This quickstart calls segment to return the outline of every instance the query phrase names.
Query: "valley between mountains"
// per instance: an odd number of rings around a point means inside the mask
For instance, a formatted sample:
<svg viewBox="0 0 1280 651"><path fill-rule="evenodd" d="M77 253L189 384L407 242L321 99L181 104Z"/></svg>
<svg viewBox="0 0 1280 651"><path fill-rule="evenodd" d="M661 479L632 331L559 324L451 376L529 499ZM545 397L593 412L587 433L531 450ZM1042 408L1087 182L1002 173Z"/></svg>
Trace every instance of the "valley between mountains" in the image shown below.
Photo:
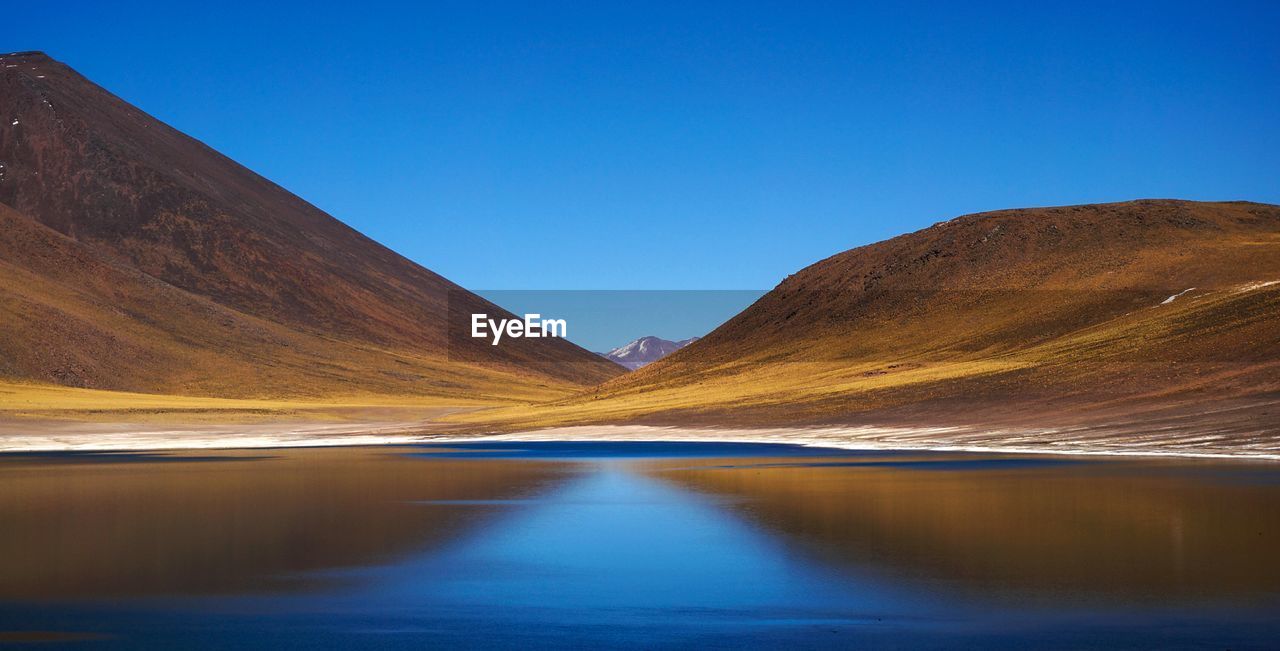
<svg viewBox="0 0 1280 651"><path fill-rule="evenodd" d="M222 447L386 442L487 434L529 438L722 438L793 441L851 447L951 447L1077 452L1280 455L1280 207L1244 201L1203 202L1160 200L997 211L956 217L914 233L845 251L796 272L713 332L648 359L642 345L615 351L627 367L561 339L528 340L520 346L490 346L449 337L451 311L507 312L355 231L278 186L146 114L40 52L0 57L0 449Z"/></svg>

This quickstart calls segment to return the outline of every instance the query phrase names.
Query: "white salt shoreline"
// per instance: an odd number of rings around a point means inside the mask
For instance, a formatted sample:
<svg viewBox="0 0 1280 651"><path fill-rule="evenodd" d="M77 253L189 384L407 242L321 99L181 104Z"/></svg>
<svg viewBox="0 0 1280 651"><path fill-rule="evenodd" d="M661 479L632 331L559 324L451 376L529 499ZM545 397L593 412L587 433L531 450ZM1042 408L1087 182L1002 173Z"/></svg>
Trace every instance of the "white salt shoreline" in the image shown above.
<svg viewBox="0 0 1280 651"><path fill-rule="evenodd" d="M886 450L987 453L1190 458L1280 461L1280 439L1265 434L1246 441L1203 433L1179 435L1156 431L1144 436L1097 436L1082 430L1030 429L983 429L964 427L898 427L876 426L801 428L704 428L633 425L578 426L489 435L448 435L423 432L423 422L408 423L274 424L155 429L131 427L123 424L101 425L98 432L86 424L67 432L10 433L0 434L0 453L31 452L84 452L157 451L394 445L494 442L673 442L786 444L842 450Z"/></svg>
<svg viewBox="0 0 1280 651"><path fill-rule="evenodd" d="M0 453L31 452L71 452L167 451L211 449L245 449L403 444L421 442L423 423L281 423L242 425L174 427L159 428L154 426L117 423L90 424L83 423L55 426L41 424L24 433L21 426L9 424L0 435Z"/></svg>

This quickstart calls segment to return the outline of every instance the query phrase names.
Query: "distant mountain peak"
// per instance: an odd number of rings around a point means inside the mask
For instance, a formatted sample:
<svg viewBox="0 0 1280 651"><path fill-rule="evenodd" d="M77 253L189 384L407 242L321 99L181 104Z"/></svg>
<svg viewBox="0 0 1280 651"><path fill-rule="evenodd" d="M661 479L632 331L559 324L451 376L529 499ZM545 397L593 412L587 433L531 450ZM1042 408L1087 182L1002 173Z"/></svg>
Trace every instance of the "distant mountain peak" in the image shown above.
<svg viewBox="0 0 1280 651"><path fill-rule="evenodd" d="M631 370L635 370L660 359L698 340L699 336L677 341L666 340L655 336L644 336L601 355Z"/></svg>

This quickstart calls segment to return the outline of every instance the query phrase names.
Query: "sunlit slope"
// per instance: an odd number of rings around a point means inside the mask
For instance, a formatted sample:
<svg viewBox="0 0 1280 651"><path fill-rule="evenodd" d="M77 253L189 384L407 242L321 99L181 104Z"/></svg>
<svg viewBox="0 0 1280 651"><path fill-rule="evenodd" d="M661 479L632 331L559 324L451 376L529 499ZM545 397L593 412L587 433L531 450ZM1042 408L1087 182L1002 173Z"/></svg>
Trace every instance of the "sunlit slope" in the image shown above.
<svg viewBox="0 0 1280 651"><path fill-rule="evenodd" d="M365 343L320 337L247 315L166 284L104 256L0 205L0 287L0 330L0 374L80 387L99 377L105 386L126 391L235 397L414 393L472 399L503 397L533 399L554 397L572 386L551 380L533 382L511 371L456 364L422 354L384 349ZM65 390L48 395L70 396Z"/></svg>
<svg viewBox="0 0 1280 651"><path fill-rule="evenodd" d="M653 365L543 409L508 410L461 417L527 425L624 420L679 423L1004 423L1073 424L1145 413L1196 417L1221 409L1245 409L1258 427L1275 427L1280 406L1280 207L1259 204L1138 201L1114 204L1003 211L961 217L912 234L842 253L798 272L706 338Z"/></svg>
<svg viewBox="0 0 1280 651"><path fill-rule="evenodd" d="M562 339L546 339L518 347L495 347L467 340L449 341L446 318L450 310L501 313L493 305L373 241L278 186L142 112L41 53L4 55L0 75L0 250L0 380L136 392L225 397L322 397L366 394L522 400L561 396L620 374L618 367Z"/></svg>

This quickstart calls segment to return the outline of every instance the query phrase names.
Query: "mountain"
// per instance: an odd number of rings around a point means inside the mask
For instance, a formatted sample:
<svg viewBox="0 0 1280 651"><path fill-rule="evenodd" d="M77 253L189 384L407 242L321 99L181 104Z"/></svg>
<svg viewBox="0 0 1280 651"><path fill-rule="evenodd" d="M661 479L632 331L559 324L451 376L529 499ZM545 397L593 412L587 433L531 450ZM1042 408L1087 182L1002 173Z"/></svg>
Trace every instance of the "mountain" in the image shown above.
<svg viewBox="0 0 1280 651"><path fill-rule="evenodd" d="M618 367L562 339L523 340L520 346L491 346L481 340L452 336L450 313L506 312L370 239L266 179L135 108L40 52L0 56L0 310L0 378L84 387L215 396L279 396L383 393L480 397L555 395L617 375Z"/></svg>
<svg viewBox="0 0 1280 651"><path fill-rule="evenodd" d="M635 370L658 360L700 339L695 337L678 341L671 341L652 336L645 336L601 355L631 370Z"/></svg>
<svg viewBox="0 0 1280 651"><path fill-rule="evenodd" d="M632 420L662 423L954 425L1059 427L1061 431L1125 422L1146 433L1184 431L1207 437L1273 436L1280 427L1280 207L1256 203L1143 200L1110 204L1007 210L963 216L910 234L840 253L791 275L753 305L699 341L658 362L604 384L536 416L541 424Z"/></svg>

